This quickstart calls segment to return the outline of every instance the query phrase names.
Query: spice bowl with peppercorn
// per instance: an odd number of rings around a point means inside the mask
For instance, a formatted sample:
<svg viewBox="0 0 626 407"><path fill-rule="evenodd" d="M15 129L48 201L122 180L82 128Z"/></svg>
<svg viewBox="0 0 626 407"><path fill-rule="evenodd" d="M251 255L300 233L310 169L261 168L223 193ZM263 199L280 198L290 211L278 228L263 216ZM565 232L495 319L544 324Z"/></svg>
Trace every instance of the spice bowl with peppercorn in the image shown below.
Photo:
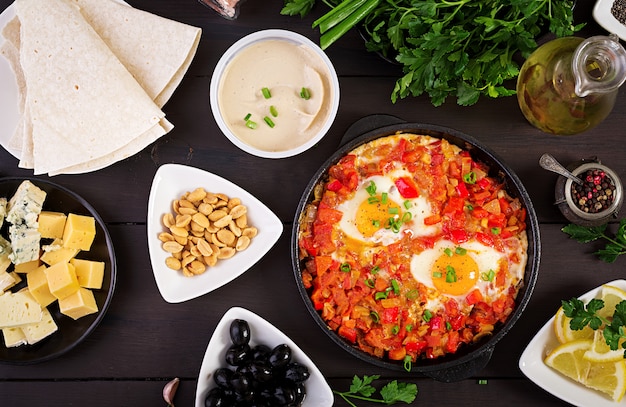
<svg viewBox="0 0 626 407"><path fill-rule="evenodd" d="M623 188L620 179L615 172L595 159L581 161L571 166L571 173L582 180L581 184L562 176L558 178L555 189L555 203L563 214L570 222L584 226L596 226L604 224L613 218L616 218L621 207L623 199Z"/></svg>
<svg viewBox="0 0 626 407"><path fill-rule="evenodd" d="M623 40L626 40L626 0L597 0L592 13L597 23L610 33L615 34Z"/></svg>

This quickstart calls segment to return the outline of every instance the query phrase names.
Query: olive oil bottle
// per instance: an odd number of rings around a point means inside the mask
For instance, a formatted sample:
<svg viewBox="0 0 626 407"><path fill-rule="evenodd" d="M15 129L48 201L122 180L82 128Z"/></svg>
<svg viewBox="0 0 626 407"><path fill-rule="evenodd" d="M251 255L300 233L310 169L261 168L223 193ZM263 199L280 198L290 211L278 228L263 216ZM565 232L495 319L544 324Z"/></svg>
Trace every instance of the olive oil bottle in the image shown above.
<svg viewBox="0 0 626 407"><path fill-rule="evenodd" d="M523 65L517 80L517 95L520 108L527 120L534 126L547 133L559 135L571 135L581 133L594 127L607 117L613 108L619 87L626 78L626 52L615 35L591 37L587 39L576 37L564 37L547 42L530 55Z"/></svg>

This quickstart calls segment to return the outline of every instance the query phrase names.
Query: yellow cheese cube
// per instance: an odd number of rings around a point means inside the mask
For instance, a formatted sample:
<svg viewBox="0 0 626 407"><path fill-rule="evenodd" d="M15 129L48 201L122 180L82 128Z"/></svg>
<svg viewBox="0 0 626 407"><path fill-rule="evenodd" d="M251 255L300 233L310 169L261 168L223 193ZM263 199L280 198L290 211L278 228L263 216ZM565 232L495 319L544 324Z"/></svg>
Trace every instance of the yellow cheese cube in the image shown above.
<svg viewBox="0 0 626 407"><path fill-rule="evenodd" d="M64 214L59 212L43 211L38 215L38 230L42 238L61 239L63 236L64 229L67 216Z"/></svg>
<svg viewBox="0 0 626 407"><path fill-rule="evenodd" d="M58 330L58 327L48 309L44 308L43 311L42 319L40 322L27 325L20 327L26 338L28 344L34 344L40 341Z"/></svg>
<svg viewBox="0 0 626 407"><path fill-rule="evenodd" d="M51 293L58 299L62 299L76 292L80 286L79 286L74 267L71 263L56 263L48 268L45 272L50 290Z"/></svg>
<svg viewBox="0 0 626 407"><path fill-rule="evenodd" d="M42 307L46 307L57 299L50 291L46 274L46 266L40 266L38 269L34 270L27 274L27 283L28 289L31 294Z"/></svg>
<svg viewBox="0 0 626 407"><path fill-rule="evenodd" d="M102 286L105 264L103 262L72 258L70 262L75 268L75 270L79 284L82 287L93 289L100 289Z"/></svg>
<svg viewBox="0 0 626 407"><path fill-rule="evenodd" d="M94 217L78 215L70 213L67 218L65 225L62 239L64 247L78 249L88 251L95 237L96 230L95 227L95 221Z"/></svg>
<svg viewBox="0 0 626 407"><path fill-rule="evenodd" d="M92 314L97 312L98 308L92 291L81 286L78 291L71 295L59 301L60 312L76 320L86 315Z"/></svg>
<svg viewBox="0 0 626 407"><path fill-rule="evenodd" d="M46 264L51 265L61 262L69 262L80 250L72 248L68 248L64 247L61 239L56 239L49 245L44 247L44 252L40 259Z"/></svg>
<svg viewBox="0 0 626 407"><path fill-rule="evenodd" d="M33 270L37 269L41 264L40 259L36 259L34 260L22 263L16 264L14 268L14 271L18 273L28 273Z"/></svg>

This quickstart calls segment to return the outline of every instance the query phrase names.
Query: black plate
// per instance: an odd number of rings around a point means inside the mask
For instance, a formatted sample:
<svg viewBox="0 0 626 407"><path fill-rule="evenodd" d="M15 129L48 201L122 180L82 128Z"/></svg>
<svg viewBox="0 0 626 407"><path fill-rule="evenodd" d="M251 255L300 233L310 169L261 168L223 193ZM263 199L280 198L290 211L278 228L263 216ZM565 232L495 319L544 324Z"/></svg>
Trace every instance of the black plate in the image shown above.
<svg viewBox="0 0 626 407"><path fill-rule="evenodd" d="M105 268L103 284L101 289L93 291L99 312L75 320L60 313L57 301L47 306L58 326L58 331L34 345L23 345L12 348L6 348L2 339L0 339L0 362L15 364L28 364L46 361L57 357L72 349L86 338L97 326L104 316L113 296L116 277L116 264L113 244L104 223L92 206L81 197L73 192L61 186L51 182L34 178L0 178L0 197L10 198L24 180L29 180L38 187L46 192L47 196L43 206L44 210L61 212L67 214L71 212L80 215L94 216L96 223L96 237L89 252L81 252L75 257L104 262ZM23 281L11 291L15 291L27 285L25 275L21 275ZM6 224L0 231L3 237L8 238L8 232Z"/></svg>
<svg viewBox="0 0 626 407"><path fill-rule="evenodd" d="M343 145L323 164L313 177L304 192L296 212L292 233L291 250L293 269L298 288L307 308L317 324L339 346L354 356L376 366L398 371L404 371L403 362L377 358L361 350L341 337L329 327L315 308L301 279L301 271L305 267L299 260L298 240L301 216L305 208L312 200L314 187L327 176L327 170L348 152L359 146L375 139L391 135L400 131L426 135L444 139L470 152L472 158L488 165L492 177L504 180L508 193L512 196L520 199L527 211L528 260L525 271L523 287L519 291L516 301L516 307L505 323L496 327L493 334L478 343L462 347L454 354L448 355L432 360L419 360L413 364L411 372L423 374L438 380L448 382L462 380L475 374L487 364L494 350L494 346L512 327L518 319L529 301L537 279L540 257L540 238L538 220L529 196L517 175L494 153L475 139L459 131L441 126L418 123L408 123L396 117L383 115L374 115L362 119L351 126L342 140Z"/></svg>

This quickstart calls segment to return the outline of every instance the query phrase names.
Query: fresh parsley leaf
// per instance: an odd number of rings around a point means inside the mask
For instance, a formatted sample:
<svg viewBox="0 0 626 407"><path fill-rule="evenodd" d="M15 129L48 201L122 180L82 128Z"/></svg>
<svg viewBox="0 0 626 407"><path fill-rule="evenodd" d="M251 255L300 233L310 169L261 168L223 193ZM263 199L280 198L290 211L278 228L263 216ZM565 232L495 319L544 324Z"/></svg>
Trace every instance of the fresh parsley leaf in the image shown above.
<svg viewBox="0 0 626 407"><path fill-rule="evenodd" d="M608 263L614 263L620 255L626 254L626 218L621 220L617 231L612 238L607 232L608 224L592 227L588 227L572 224L570 224L562 228L562 231L569 235L573 239L581 243L586 243L601 239L606 241L605 247L599 250L594 253L598 258Z"/></svg>
<svg viewBox="0 0 626 407"><path fill-rule="evenodd" d="M562 228L562 231L569 235L573 239L581 243L586 243L594 241L603 237L605 231L607 227L607 224L602 225L593 227L587 227L579 225L574 224L570 224Z"/></svg>
<svg viewBox="0 0 626 407"><path fill-rule="evenodd" d="M304 17L309 14L315 3L315 0L285 0L284 5L280 12L281 15L289 15L291 16L300 15L300 17Z"/></svg>
<svg viewBox="0 0 626 407"><path fill-rule="evenodd" d="M374 398L372 397L378 390L371 384L376 380L380 379L380 375L365 375L361 378L355 375L353 378L349 391L345 392L333 391L348 403L351 407L357 407L350 399L381 403L386 405L390 405L402 402L409 404L415 400L418 390L416 384L400 382L396 380L389 382L380 389L380 398Z"/></svg>

